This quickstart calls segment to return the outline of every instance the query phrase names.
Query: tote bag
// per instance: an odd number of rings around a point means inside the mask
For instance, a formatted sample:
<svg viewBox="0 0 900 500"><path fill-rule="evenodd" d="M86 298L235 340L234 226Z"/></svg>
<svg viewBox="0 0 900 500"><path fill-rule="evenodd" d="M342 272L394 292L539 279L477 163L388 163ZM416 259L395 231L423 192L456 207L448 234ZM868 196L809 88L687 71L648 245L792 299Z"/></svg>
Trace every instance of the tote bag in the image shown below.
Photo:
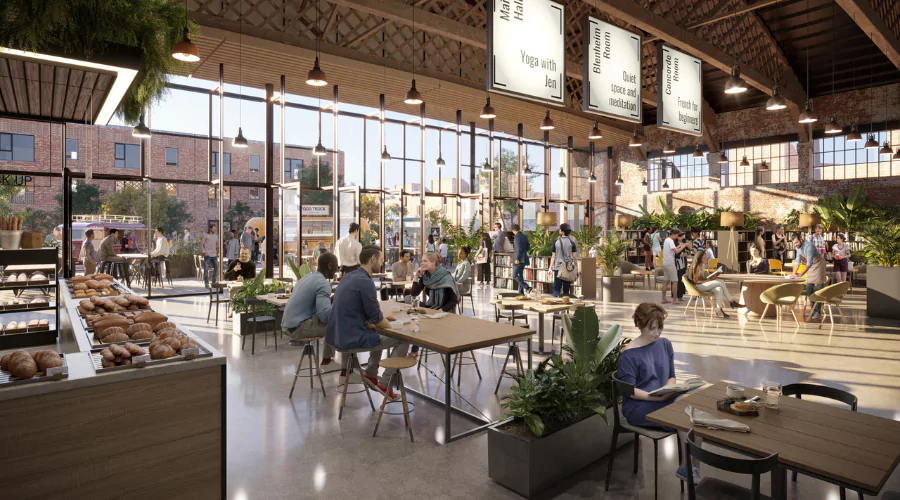
<svg viewBox="0 0 900 500"><path fill-rule="evenodd" d="M578 275L577 264L572 256L575 249L574 243L567 239L572 246L571 250L567 249L566 245L562 242L559 246L561 251L557 257L563 259L563 261L560 266L557 275L560 280L571 282L577 281ZM561 242L563 240L557 240L557 242Z"/></svg>

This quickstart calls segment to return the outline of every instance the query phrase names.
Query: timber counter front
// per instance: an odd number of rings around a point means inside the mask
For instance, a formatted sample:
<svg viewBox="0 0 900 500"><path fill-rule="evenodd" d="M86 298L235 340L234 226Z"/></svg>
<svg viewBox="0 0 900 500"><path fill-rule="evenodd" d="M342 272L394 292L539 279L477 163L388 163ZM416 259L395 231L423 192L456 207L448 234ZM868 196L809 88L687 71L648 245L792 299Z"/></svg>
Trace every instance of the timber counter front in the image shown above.
<svg viewBox="0 0 900 500"><path fill-rule="evenodd" d="M213 499L224 498L225 486L226 421L225 414L225 357L179 326L180 330L195 339L204 356L188 361L177 361L105 371L95 369L97 346L93 346L77 310L77 303L63 286L64 308L59 346L43 346L31 350L55 348L64 353L69 375L65 379L14 385L0 384L0 498L18 499L79 498Z"/></svg>

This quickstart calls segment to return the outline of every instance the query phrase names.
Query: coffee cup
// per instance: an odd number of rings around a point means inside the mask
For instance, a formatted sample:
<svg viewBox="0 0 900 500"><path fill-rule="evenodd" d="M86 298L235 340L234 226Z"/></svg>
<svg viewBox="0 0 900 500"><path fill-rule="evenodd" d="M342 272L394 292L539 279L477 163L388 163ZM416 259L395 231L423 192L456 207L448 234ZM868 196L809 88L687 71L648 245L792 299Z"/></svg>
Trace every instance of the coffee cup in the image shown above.
<svg viewBox="0 0 900 500"><path fill-rule="evenodd" d="M729 385L726 390L726 393L729 398L744 398L745 389L743 387L736 385Z"/></svg>

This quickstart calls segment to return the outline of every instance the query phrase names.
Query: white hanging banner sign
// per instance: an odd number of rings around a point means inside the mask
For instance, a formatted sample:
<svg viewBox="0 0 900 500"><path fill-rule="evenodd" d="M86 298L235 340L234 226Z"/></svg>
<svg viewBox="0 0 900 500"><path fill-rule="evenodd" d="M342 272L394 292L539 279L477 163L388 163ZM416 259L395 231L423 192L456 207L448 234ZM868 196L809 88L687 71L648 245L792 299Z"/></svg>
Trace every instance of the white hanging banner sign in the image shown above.
<svg viewBox="0 0 900 500"><path fill-rule="evenodd" d="M659 45L657 55L658 81L657 100L657 127L697 136L702 135L702 65L701 60L665 45Z"/></svg>
<svg viewBox="0 0 900 500"><path fill-rule="evenodd" d="M565 6L549 0L489 0L491 10L488 19L488 83L487 90L560 105L564 105L565 84Z"/></svg>
<svg viewBox="0 0 900 500"><path fill-rule="evenodd" d="M585 51L583 61L583 110L610 117L638 123L642 121L641 78L641 36L590 16L585 16L583 20L583 46Z"/></svg>

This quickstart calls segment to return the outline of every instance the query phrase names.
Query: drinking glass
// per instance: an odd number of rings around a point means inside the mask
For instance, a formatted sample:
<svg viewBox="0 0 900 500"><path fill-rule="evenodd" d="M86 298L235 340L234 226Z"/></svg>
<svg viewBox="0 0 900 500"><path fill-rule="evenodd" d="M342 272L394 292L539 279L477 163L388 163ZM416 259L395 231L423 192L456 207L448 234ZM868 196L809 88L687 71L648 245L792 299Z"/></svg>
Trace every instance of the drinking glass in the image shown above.
<svg viewBox="0 0 900 500"><path fill-rule="evenodd" d="M419 320L420 316L419 313L411 313L410 312L409 317L411 324L411 331L414 332L418 332L420 331L419 324Z"/></svg>
<svg viewBox="0 0 900 500"><path fill-rule="evenodd" d="M782 383L771 381L764 381L762 384L762 389L764 393L764 400L766 408L775 410L779 409L780 397L782 393Z"/></svg>

